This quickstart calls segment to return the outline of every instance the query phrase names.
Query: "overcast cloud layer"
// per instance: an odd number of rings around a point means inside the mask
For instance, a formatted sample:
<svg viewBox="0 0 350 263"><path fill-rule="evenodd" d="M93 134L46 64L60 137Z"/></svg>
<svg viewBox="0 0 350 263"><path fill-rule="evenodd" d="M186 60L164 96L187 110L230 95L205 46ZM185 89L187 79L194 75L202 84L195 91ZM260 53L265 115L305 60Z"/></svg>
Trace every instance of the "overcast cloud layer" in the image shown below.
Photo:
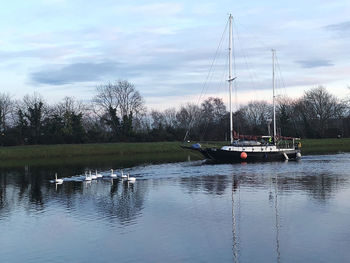
<svg viewBox="0 0 350 263"><path fill-rule="evenodd" d="M19 99L25 94L37 91L50 101L57 101L68 95L87 100L94 96L94 86L124 78L133 83L145 98L147 105L154 108L162 108L179 105L186 102L196 102L204 86L208 95L226 95L227 42L222 45L214 64L214 70L205 83L216 50L230 12L235 16L235 44L237 85L239 102L270 98L271 74L271 49L276 48L281 76L278 72L281 93L292 96L299 96L307 89L321 84L337 96L347 96L350 83L350 55L348 51L350 38L350 1L291 1L250 1L246 3L225 0L211 1L122 1L102 0L98 1L38 0L26 1L14 0L3 5L0 11L0 77L2 81L2 92L8 92Z"/></svg>

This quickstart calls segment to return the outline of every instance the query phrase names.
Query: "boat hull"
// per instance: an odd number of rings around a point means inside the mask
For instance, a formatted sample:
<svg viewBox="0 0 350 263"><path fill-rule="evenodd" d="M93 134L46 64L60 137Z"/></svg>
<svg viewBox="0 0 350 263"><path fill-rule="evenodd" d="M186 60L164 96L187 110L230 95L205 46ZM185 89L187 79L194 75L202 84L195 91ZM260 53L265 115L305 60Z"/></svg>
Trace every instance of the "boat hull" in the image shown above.
<svg viewBox="0 0 350 263"><path fill-rule="evenodd" d="M246 162L262 162L277 161L294 160L298 160L298 152L300 155L300 150L295 150L293 149L281 151L263 152L246 152L246 158L241 158L242 151L229 151L220 149L212 148L205 149L201 149L199 150L206 159L211 160L217 162L227 163Z"/></svg>

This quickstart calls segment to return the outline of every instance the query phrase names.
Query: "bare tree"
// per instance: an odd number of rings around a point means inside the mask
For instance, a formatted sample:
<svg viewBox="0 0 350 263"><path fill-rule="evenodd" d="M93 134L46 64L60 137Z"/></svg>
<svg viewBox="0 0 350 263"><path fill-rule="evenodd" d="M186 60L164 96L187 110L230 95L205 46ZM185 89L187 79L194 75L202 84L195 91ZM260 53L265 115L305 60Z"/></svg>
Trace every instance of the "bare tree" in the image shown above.
<svg viewBox="0 0 350 263"><path fill-rule="evenodd" d="M298 112L301 115L307 129L312 129L319 134L320 137L324 137L327 127L329 119L337 119L342 118L344 114L346 109L346 105L337 98L331 94L324 88L324 87L320 86L309 91L305 92L304 96L300 99L297 106Z"/></svg>
<svg viewBox="0 0 350 263"><path fill-rule="evenodd" d="M113 84L109 83L104 85L101 85L96 88L97 94L94 100L100 108L102 108L104 112L108 112L110 108L116 109L118 117L122 117L131 113L135 117L144 112L145 110L144 101L140 93L136 90L134 85L125 80L120 80Z"/></svg>
<svg viewBox="0 0 350 263"><path fill-rule="evenodd" d="M163 114L164 114L164 118L166 125L174 128L177 127L176 112L175 108L169 108L165 110Z"/></svg>
<svg viewBox="0 0 350 263"><path fill-rule="evenodd" d="M116 93L117 99L119 103L119 108L121 116L127 115L131 112L136 116L145 110L144 102L143 99L140 94L135 88L135 86L127 81L123 80L125 81L118 81L116 89Z"/></svg>
<svg viewBox="0 0 350 263"><path fill-rule="evenodd" d="M120 135L127 137L134 131L142 128L143 124L142 118L144 118L146 110L143 99L139 92L136 90L134 85L125 80L120 80L115 83L110 83L103 85L101 85L96 88L97 94L94 99L94 100L96 106L95 113L111 128L115 138Z"/></svg>
<svg viewBox="0 0 350 263"><path fill-rule="evenodd" d="M45 100L42 96L42 95L36 92L34 92L34 93L30 95L28 94L23 97L22 101L19 102L17 106L20 107L21 107L25 110L28 110L28 108L33 108L35 104L36 105L42 104L42 114L46 116L49 113L50 109L48 109L47 104Z"/></svg>
<svg viewBox="0 0 350 263"><path fill-rule="evenodd" d="M13 111L14 107L14 101L13 101L8 93L0 93L0 128L1 132L3 132L7 129L8 125L8 120L10 116Z"/></svg>
<svg viewBox="0 0 350 263"><path fill-rule="evenodd" d="M220 123L221 119L224 118L227 112L226 107L223 102L221 98L218 98L210 97L201 104L202 116L203 119L204 117L204 121L208 123Z"/></svg>
<svg viewBox="0 0 350 263"><path fill-rule="evenodd" d="M299 134L296 127L296 122L295 105L295 101L292 99L286 96L279 96L276 100L276 124L278 129L276 130L280 131L281 135L286 136L295 136Z"/></svg>
<svg viewBox="0 0 350 263"><path fill-rule="evenodd" d="M201 129L200 139L216 140L225 139L225 134L227 134L227 121L225 118L227 113L226 108L221 98L215 97L210 97L201 104L201 116L200 131Z"/></svg>
<svg viewBox="0 0 350 263"><path fill-rule="evenodd" d="M151 118L151 127L155 129L159 129L165 126L166 125L164 115L162 112L156 110L152 110L150 114Z"/></svg>
<svg viewBox="0 0 350 263"><path fill-rule="evenodd" d="M117 108L119 105L117 98L116 94L115 96L116 85L115 85L111 83L107 83L107 84L97 86L96 89L97 94L94 99L94 101L100 109L101 108L103 113L108 112L109 108Z"/></svg>
<svg viewBox="0 0 350 263"><path fill-rule="evenodd" d="M197 127L199 122L201 112L199 107L197 105L188 103L184 106L182 106L178 112L177 111L176 117L179 128L188 129L188 128Z"/></svg>
<svg viewBox="0 0 350 263"><path fill-rule="evenodd" d="M247 126L249 127L247 132L257 134L266 134L267 132L267 119L271 118L272 112L272 105L269 104L265 101L251 101L245 106L240 108L239 110L239 114Z"/></svg>
<svg viewBox="0 0 350 263"><path fill-rule="evenodd" d="M349 118L350 116L350 97L348 94L342 102L346 107L345 112L345 116ZM350 84L349 86L348 84L347 88L350 92Z"/></svg>
<svg viewBox="0 0 350 263"><path fill-rule="evenodd" d="M64 98L63 99L63 100L54 106L54 109L55 113L61 116L67 112L73 113L76 114L84 113L87 109L87 106L81 102L77 100L73 97L68 97L68 96Z"/></svg>

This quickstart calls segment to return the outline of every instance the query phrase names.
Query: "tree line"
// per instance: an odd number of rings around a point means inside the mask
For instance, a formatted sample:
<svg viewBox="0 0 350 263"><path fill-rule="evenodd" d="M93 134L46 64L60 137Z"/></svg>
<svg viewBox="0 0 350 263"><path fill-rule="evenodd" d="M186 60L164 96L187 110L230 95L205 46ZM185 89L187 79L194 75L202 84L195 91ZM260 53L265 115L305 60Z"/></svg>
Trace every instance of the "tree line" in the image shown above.
<svg viewBox="0 0 350 263"><path fill-rule="evenodd" d="M178 108L169 108L163 111L146 109L144 100L133 84L125 80L120 80L116 82L104 84L97 87L95 95L89 103L84 103L72 97L66 97L61 101L51 105L38 93L24 96L21 100L14 100L8 93L0 93L0 141L2 146L37 144L90 143L136 141L182 141L186 133L189 140L209 141L229 139L229 114L221 98L210 97L199 105L188 103ZM276 116L277 130L280 135L307 138L320 138L350 135L350 113L347 101L343 101L328 92L325 88L320 86L305 92L301 98L295 99L284 97L277 97ZM272 110L272 105L264 101L252 101L245 105L241 106L233 115L235 131L241 134L254 135L267 135L271 130Z"/></svg>

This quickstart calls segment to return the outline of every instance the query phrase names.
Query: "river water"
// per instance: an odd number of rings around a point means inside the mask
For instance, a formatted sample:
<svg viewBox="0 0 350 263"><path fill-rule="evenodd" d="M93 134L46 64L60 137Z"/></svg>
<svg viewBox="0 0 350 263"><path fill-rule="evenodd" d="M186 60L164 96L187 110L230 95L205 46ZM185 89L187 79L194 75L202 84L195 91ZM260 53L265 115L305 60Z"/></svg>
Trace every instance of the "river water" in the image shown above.
<svg viewBox="0 0 350 263"><path fill-rule="evenodd" d="M208 165L200 161L187 161L175 163L136 166L123 169L137 178L136 183L128 183L121 180L108 178L110 168L120 167L117 163L102 167L82 166L28 166L13 168L3 168L0 172L0 262L350 262L350 154L320 156L305 156L300 162ZM106 177L89 183L82 181L83 170L97 168ZM64 180L64 184L58 185L51 182L56 171Z"/></svg>

